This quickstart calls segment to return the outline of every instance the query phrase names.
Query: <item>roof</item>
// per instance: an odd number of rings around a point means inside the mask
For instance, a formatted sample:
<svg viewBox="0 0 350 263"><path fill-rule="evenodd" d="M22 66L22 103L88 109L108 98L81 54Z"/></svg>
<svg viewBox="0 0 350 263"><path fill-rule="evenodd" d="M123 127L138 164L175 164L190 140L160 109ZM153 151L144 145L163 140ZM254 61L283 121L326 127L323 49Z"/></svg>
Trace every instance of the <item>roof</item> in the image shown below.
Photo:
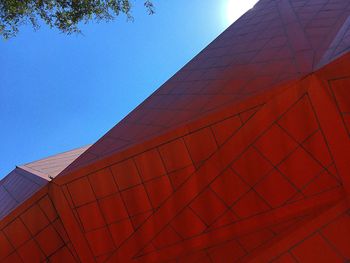
<svg viewBox="0 0 350 263"><path fill-rule="evenodd" d="M86 146L75 149L62 153L57 154L49 157L22 165L19 166L20 168L36 175L42 177L46 179L53 178L55 177L70 164L87 150L91 145Z"/></svg>
<svg viewBox="0 0 350 263"><path fill-rule="evenodd" d="M255 7L241 17L156 91L120 122L109 131L88 150L73 162L63 174L125 149L173 129L183 124L205 116L209 112L218 111L230 105L239 103L289 80L296 79L307 74L338 57L349 48L349 1L343 1L290 1L286 0L274 1L265 0L258 2Z"/></svg>
<svg viewBox="0 0 350 263"><path fill-rule="evenodd" d="M44 179L21 169L20 168L16 168L0 181L0 219L1 219L8 214L27 199L34 193L48 182Z"/></svg>
<svg viewBox="0 0 350 263"><path fill-rule="evenodd" d="M71 163L91 146L85 146L80 148L65 152L23 165L17 167L0 181L0 220L12 211L35 193L42 187L45 185Z"/></svg>

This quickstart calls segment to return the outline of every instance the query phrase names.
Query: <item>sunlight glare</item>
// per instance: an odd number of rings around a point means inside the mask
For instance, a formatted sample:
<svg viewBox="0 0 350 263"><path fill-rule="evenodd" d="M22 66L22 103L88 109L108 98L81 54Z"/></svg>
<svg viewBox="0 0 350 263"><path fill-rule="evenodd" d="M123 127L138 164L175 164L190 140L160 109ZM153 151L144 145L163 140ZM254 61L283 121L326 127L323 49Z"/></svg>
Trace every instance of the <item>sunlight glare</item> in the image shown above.
<svg viewBox="0 0 350 263"><path fill-rule="evenodd" d="M254 5L259 1L257 0L227 0L227 5L226 9L227 21L230 25L231 24L234 22L246 12L250 9L254 7Z"/></svg>

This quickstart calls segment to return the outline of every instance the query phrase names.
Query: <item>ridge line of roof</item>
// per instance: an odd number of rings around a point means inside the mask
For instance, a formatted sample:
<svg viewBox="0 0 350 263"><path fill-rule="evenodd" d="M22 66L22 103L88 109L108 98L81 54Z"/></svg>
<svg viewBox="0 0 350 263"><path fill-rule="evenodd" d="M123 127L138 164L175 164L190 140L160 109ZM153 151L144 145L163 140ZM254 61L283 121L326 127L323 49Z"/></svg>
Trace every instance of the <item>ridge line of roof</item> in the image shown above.
<svg viewBox="0 0 350 263"><path fill-rule="evenodd" d="M38 162L39 161L40 161L53 157L67 153L81 149L86 148L85 152L89 147L90 147L94 144L88 144L83 146L75 148L74 148L70 150L67 150L63 152L58 153L45 157L39 159L31 162L19 165L19 167L27 166L27 165Z"/></svg>

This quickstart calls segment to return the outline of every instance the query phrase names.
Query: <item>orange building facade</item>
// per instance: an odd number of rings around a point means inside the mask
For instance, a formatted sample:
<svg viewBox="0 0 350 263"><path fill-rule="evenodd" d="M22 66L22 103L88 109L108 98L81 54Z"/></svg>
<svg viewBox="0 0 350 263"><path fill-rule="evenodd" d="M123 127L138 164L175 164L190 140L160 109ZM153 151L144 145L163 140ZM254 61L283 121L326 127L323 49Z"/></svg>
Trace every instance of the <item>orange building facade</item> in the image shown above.
<svg viewBox="0 0 350 263"><path fill-rule="evenodd" d="M95 144L17 167L0 182L0 262L8 263L27 262L225 262L349 262L350 255L350 0L261 0L254 8L246 13L133 111L99 140Z"/></svg>

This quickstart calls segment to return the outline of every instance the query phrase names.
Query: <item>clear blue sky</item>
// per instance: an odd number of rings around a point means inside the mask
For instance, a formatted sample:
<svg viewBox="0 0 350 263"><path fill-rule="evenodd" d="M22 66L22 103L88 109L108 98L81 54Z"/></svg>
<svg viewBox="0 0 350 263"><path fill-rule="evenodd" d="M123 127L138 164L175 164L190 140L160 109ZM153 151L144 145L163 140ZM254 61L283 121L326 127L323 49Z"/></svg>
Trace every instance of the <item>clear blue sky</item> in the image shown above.
<svg viewBox="0 0 350 263"><path fill-rule="evenodd" d="M6 41L0 40L0 136L1 140L0 153L0 179L18 165L19 165L74 148L93 143L147 97L225 29L231 23L226 10L232 0L178 0L154 1L156 8L156 14L152 16L147 15L141 0L137 0L138 4L133 8L134 22L127 22L125 17L120 17L115 21L110 23L90 24L83 27L83 35L67 36L45 27L34 33L30 27L24 27L16 38Z"/></svg>

